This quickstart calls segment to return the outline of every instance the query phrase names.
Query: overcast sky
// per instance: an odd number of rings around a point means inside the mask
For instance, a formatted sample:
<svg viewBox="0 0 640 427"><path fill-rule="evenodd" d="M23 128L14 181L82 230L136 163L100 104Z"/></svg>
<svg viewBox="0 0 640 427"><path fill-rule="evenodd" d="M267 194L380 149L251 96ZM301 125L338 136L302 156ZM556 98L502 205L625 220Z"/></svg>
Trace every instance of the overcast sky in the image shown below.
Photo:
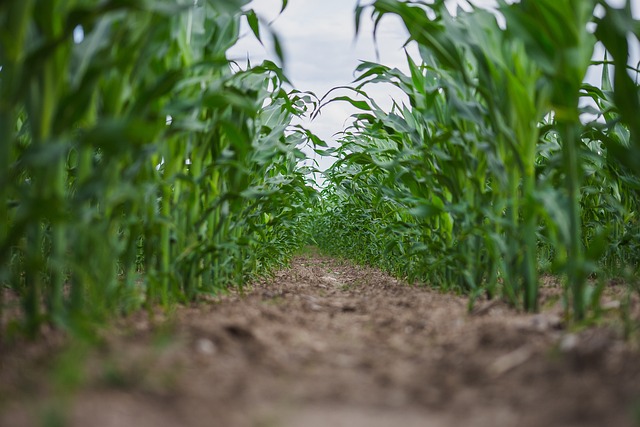
<svg viewBox="0 0 640 427"><path fill-rule="evenodd" d="M402 47L408 36L399 18L394 15L386 15L379 28L377 38L378 58L372 35L372 23L364 18L359 36L354 40L354 10L358 0L290 0L287 9L278 17L283 0L255 0L248 6L254 10L265 24L273 20L272 28L278 35L283 46L286 60L285 67L286 74L296 88L305 91L311 91L320 97L333 87L347 85L353 81L355 69L361 60L378 62L407 71L405 53ZM347 120L354 110L348 103L335 103L324 109L321 116L306 125L321 138L331 142L335 133L342 131ZM261 46L245 24L242 31L244 35L227 55L242 64L248 56L254 64L266 58L274 58L267 34L263 29L263 37L266 47ZM403 96L386 85L374 85L366 91L384 107L389 106L391 97L401 100ZM495 0L474 0L477 6L490 6L495 4ZM630 0L636 17L640 11L640 0ZM331 163L329 159L317 159L322 170ZM625 0L610 0L611 5L618 6L624 4ZM414 57L418 57L416 48L409 45L409 51ZM454 8L458 0L448 0L450 8Z"/></svg>

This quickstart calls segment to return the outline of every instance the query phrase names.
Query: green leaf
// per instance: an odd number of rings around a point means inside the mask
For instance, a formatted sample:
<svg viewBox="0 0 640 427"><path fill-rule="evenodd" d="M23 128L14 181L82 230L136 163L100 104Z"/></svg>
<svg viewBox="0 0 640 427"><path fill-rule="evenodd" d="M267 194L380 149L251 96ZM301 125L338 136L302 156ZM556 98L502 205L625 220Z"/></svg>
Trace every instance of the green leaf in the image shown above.
<svg viewBox="0 0 640 427"><path fill-rule="evenodd" d="M421 219L425 219L437 216L444 212L442 208L436 204L424 202L408 210L409 213L414 216Z"/></svg>
<svg viewBox="0 0 640 427"><path fill-rule="evenodd" d="M281 64L285 64L285 57L282 45L279 38L275 32L272 32L272 39L274 46L275 53Z"/></svg>
<svg viewBox="0 0 640 427"><path fill-rule="evenodd" d="M282 0L282 6L279 13L282 14L287 7L288 5L288 0Z"/></svg>
<svg viewBox="0 0 640 427"><path fill-rule="evenodd" d="M330 102L339 101L345 101L349 103L355 107L361 110L368 111L372 111L372 107L367 103L367 101L358 100L354 100L353 98L346 96L337 96L339 97L332 98Z"/></svg>
<svg viewBox="0 0 640 427"><path fill-rule="evenodd" d="M254 10L250 10L244 13L247 18L247 21L254 35L258 41L262 44L262 40L260 34L260 26L258 17L255 12Z"/></svg>

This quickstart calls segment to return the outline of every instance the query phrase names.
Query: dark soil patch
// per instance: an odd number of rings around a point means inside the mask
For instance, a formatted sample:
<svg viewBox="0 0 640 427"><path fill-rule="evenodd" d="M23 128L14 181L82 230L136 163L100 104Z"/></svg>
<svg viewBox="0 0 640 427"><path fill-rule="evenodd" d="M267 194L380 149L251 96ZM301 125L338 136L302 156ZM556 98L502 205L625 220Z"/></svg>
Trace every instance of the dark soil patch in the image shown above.
<svg viewBox="0 0 640 427"><path fill-rule="evenodd" d="M557 289L549 283L542 289L548 296L543 313L532 315L518 313L501 302L483 301L469 314L465 298L406 285L374 269L364 268L315 254L296 257L291 269L278 272L272 280L256 284L244 295L234 294L196 306L178 308L172 315L156 315L152 322L145 312L117 322L116 327L104 333L103 344L89 350L50 353L60 344L18 343L4 352L0 374L0 426L27 426L67 422L72 426L223 426L227 427L404 426L637 426L640 408L640 354L612 321L577 332L566 331ZM607 303L615 309L615 292L611 292ZM73 379L74 368L82 369L83 378ZM73 393L65 392L74 381L79 384Z"/></svg>

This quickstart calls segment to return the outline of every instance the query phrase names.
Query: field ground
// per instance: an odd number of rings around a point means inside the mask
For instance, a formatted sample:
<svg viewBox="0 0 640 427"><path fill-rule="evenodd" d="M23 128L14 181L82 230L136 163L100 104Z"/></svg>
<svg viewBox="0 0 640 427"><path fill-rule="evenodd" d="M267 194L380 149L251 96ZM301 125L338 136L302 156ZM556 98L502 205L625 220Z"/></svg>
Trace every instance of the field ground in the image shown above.
<svg viewBox="0 0 640 427"><path fill-rule="evenodd" d="M180 426L268 427L497 426L640 426L640 353L636 342L621 340L620 323L616 319L622 286L612 285L605 292L603 306L611 308L598 325L570 332L563 323L559 290L551 282L542 288L542 313L531 316L516 312L499 302L483 301L469 314L466 298L403 284L377 271L326 257L311 251L294 259L292 267L277 273L272 279L255 285L243 295L233 294L195 306L178 308L168 315L141 313L121 321L105 332L98 348L59 351L61 338L53 333L35 343L18 342L3 350L0 378L0 426L38 425L171 427ZM75 383L75 393L66 392ZM638 301L633 302L637 316Z"/></svg>

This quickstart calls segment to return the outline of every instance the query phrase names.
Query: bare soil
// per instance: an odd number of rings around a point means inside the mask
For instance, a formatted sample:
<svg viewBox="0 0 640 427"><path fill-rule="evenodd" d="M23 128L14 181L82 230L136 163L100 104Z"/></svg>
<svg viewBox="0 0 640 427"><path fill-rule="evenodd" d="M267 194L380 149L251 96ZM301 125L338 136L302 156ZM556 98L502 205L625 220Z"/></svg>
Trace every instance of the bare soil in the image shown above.
<svg viewBox="0 0 640 427"><path fill-rule="evenodd" d="M162 427L189 426L254 427L519 426L594 426L640 426L640 353L633 341L623 340L618 314L621 289L614 285L606 291L603 304L609 310L595 326L569 331L563 321L559 288L551 279L543 289L543 311L538 314L521 314L499 301L482 301L469 313L467 298L407 285L378 271L310 252L293 260L292 267L246 290L163 314L138 313L100 332L100 345L89 348L75 348L53 331L36 343L16 342L0 355L0 426L113 426Z"/></svg>

